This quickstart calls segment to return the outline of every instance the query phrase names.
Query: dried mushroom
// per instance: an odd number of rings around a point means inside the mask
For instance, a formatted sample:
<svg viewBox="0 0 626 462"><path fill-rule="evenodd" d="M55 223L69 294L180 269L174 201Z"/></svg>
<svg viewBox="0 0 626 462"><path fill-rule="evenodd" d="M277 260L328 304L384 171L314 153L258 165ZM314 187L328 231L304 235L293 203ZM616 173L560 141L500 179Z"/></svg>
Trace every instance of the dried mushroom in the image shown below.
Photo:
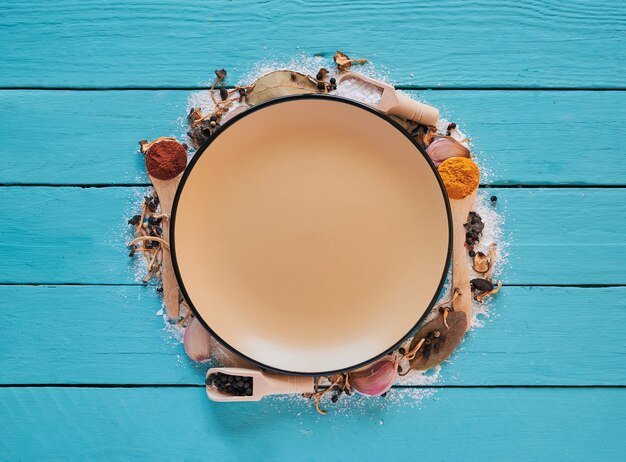
<svg viewBox="0 0 626 462"><path fill-rule="evenodd" d="M318 90L318 82L314 79L304 74L298 72L286 70L278 70L265 75L259 78L254 84L253 88L247 92L246 99L249 105L253 106L275 98L291 95L316 93Z"/></svg>
<svg viewBox="0 0 626 462"><path fill-rule="evenodd" d="M413 339L409 347L411 354L407 356L411 369L420 370L426 370L437 366L449 357L457 346L461 341L465 333L468 321L466 315L462 312L451 311L447 313L446 321L444 321L444 316L440 316L430 321L421 327Z"/></svg>
<svg viewBox="0 0 626 462"><path fill-rule="evenodd" d="M339 72L344 72L350 70L352 63L365 63L368 61L365 59L350 59L347 55L340 51L336 51L336 52L333 58L338 67Z"/></svg>
<svg viewBox="0 0 626 462"><path fill-rule="evenodd" d="M489 271L490 265L489 257L481 251L475 253L473 260L473 269L478 273L485 273Z"/></svg>
<svg viewBox="0 0 626 462"><path fill-rule="evenodd" d="M476 296L475 299L478 301L480 301L486 297L493 295L499 292L502 286L502 282L498 280L497 286L489 291L484 292Z"/></svg>
<svg viewBox="0 0 626 462"><path fill-rule="evenodd" d="M493 283L490 281L485 279L479 278L475 278L470 281L471 288L476 291L483 292L487 292L493 290Z"/></svg>

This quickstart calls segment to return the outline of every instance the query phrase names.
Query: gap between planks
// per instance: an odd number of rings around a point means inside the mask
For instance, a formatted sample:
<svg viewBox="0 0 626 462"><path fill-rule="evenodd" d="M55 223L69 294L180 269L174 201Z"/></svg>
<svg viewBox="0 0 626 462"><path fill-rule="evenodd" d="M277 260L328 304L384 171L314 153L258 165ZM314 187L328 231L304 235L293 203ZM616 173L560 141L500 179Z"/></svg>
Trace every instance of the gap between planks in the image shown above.
<svg viewBox="0 0 626 462"><path fill-rule="evenodd" d="M496 384L484 385L442 385L394 385L393 389L582 389L626 389L626 385L607 385L591 384L587 385L583 384L571 385L510 385L504 384L500 385ZM109 384L62 384L54 383L44 384L40 383L34 384L0 384L0 388L76 388L99 389L126 389L149 388L205 388L204 384Z"/></svg>
<svg viewBox="0 0 626 462"><path fill-rule="evenodd" d="M586 91L608 92L617 91L626 91L626 87L561 87L555 86L533 87L497 86L486 87L456 86L440 86L434 87L430 86L408 85L396 85L395 89L410 91L414 90L425 91L563 91L567 92ZM2 86L0 91L82 91L182 91L210 90L212 86L117 86L87 87L39 86ZM224 85L225 88L230 89L235 88L235 86L229 85Z"/></svg>

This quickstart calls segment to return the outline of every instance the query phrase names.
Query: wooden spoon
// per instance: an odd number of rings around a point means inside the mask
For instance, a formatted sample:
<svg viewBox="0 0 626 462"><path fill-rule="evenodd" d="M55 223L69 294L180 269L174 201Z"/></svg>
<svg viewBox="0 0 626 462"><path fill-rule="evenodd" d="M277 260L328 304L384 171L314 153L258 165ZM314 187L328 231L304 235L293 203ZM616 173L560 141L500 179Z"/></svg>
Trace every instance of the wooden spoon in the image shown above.
<svg viewBox="0 0 626 462"><path fill-rule="evenodd" d="M255 369L224 367L211 368L207 372L207 378L212 375L220 372L227 375L252 378L252 396L236 396L221 392L213 385L206 385L206 392L209 399L219 402L235 402L258 401L264 397L269 395L282 394L293 394L312 393L314 390L314 378L311 376L302 376L286 375L270 373Z"/></svg>
<svg viewBox="0 0 626 462"><path fill-rule="evenodd" d="M453 236L453 252L452 275L453 289L457 291L459 295L452 301L453 310L465 313L467 320L466 330L470 330L471 322L471 289L470 285L468 252L465 246L466 236L466 231L463 225L468 222L468 216L473 207L476 198L480 177L480 173L477 165L469 159L460 157L452 157L442 162L438 169L448 193L452 216ZM462 191L459 185L463 186Z"/></svg>
<svg viewBox="0 0 626 462"><path fill-rule="evenodd" d="M161 137L149 143L145 142L140 142L142 152L146 155L146 166L149 178L154 187L160 203L161 213L167 215L162 221L162 239L169 243L170 231L169 217L173 204L175 194L187 162L186 150L175 138ZM171 319L179 318L180 292L173 268L169 249L163 248L162 271L163 294L165 303L167 316Z"/></svg>
<svg viewBox="0 0 626 462"><path fill-rule="evenodd" d="M172 319L177 319L179 315L180 293L175 274L173 269L170 251L163 247L162 270L162 276L163 294L168 317ZM161 180L149 175L150 180L153 185L159 199L162 214L170 215L176 190L182 177L182 173L169 180ZM164 218L161 225L162 229L162 239L169 243L170 227L170 223L169 218Z"/></svg>
<svg viewBox="0 0 626 462"><path fill-rule="evenodd" d="M471 318L471 292L469 272L469 263L467 250L465 246L466 236L466 231L463 225L467 222L468 216L474 204L477 193L477 188L470 195L462 199L450 199L453 227L453 251L452 274L453 287L460 293L452 302L452 306L455 311L459 311L465 313L467 317L467 323L466 330L470 330Z"/></svg>

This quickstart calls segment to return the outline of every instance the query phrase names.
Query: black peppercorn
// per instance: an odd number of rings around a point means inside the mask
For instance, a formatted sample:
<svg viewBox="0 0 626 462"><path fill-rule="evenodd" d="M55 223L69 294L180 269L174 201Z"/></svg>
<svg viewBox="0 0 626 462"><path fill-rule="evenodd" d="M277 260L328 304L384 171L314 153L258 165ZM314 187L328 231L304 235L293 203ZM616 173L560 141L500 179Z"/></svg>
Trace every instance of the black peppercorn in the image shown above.
<svg viewBox="0 0 626 462"><path fill-rule="evenodd" d="M336 79L334 77L330 79L330 83L333 85L337 84L336 83Z"/></svg>

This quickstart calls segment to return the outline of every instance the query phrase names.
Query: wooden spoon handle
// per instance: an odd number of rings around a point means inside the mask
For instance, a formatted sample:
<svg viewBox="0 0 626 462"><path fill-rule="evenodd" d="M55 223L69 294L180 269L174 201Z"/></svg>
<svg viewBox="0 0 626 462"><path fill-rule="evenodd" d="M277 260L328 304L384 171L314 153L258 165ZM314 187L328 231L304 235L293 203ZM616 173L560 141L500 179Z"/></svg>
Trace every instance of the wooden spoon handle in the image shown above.
<svg viewBox="0 0 626 462"><path fill-rule="evenodd" d="M451 199L450 203L452 211L453 231L453 253L452 274L453 288L459 292L459 296L453 301L452 305L455 311L459 311L465 313L467 318L467 331L471 326L471 291L469 275L469 263L465 240L466 231L463 225L467 222L468 215L472 208L476 197L476 191L464 199L458 200Z"/></svg>
<svg viewBox="0 0 626 462"><path fill-rule="evenodd" d="M163 293L166 309L167 316L171 319L178 319L179 315L180 299L180 292L178 284L173 268L170 251L163 249L162 272ZM162 213L170 215L176 190L182 176L181 174L174 178L169 180L160 180L149 176L159 198ZM170 243L170 220L165 218L162 222L162 237L166 242Z"/></svg>
<svg viewBox="0 0 626 462"><path fill-rule="evenodd" d="M163 248L162 273L163 294L166 308L166 312L169 318L175 319L179 318L180 296L179 288L173 268L170 251ZM169 220L164 220L162 225L163 233L163 239L169 242Z"/></svg>

